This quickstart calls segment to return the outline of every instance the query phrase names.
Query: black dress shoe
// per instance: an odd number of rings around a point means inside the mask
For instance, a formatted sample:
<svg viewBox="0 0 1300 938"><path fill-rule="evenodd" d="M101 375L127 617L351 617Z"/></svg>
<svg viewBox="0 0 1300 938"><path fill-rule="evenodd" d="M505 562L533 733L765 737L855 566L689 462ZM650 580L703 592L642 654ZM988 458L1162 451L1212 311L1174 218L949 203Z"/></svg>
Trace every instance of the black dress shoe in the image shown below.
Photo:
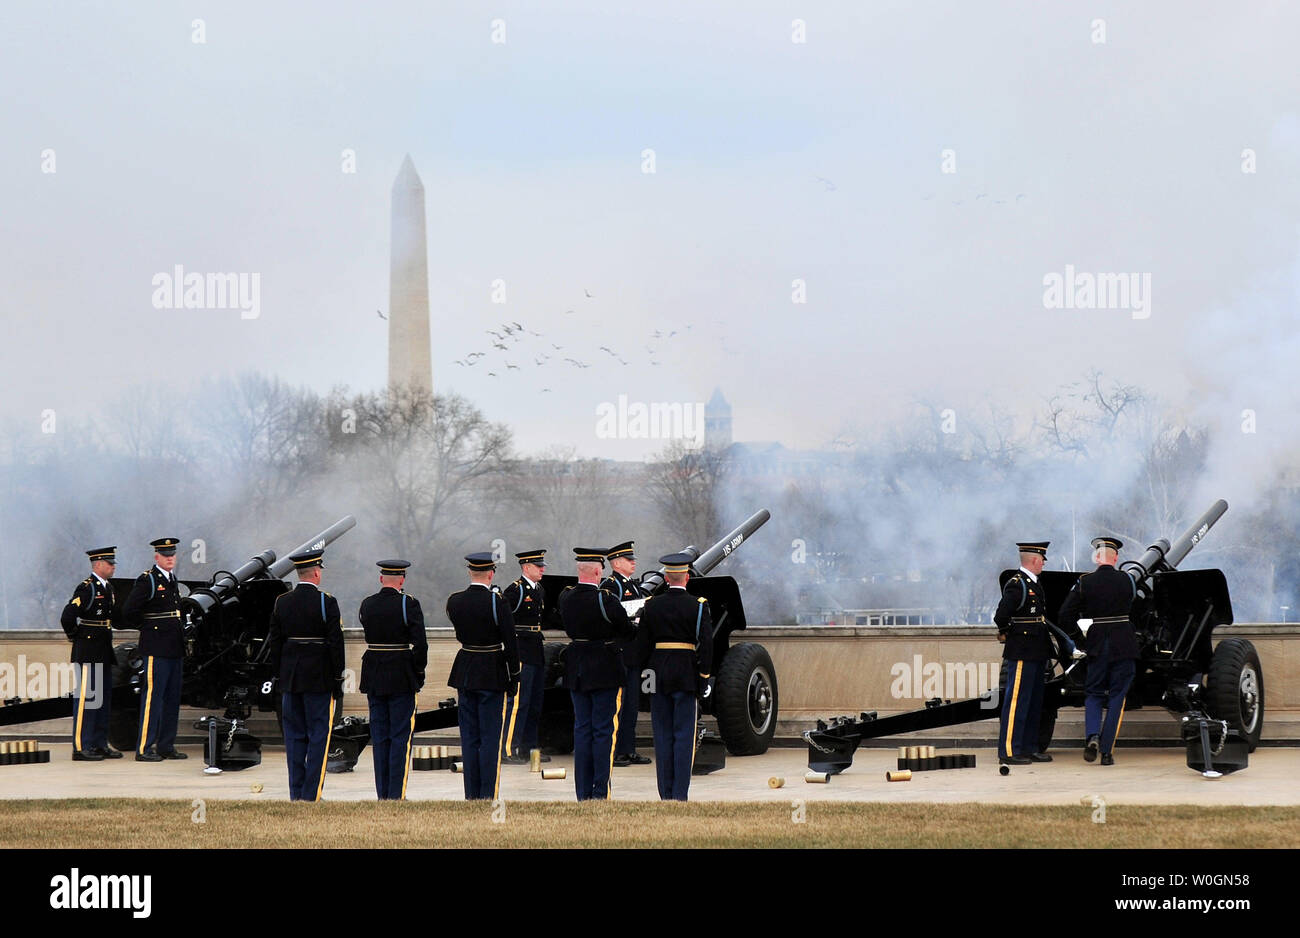
<svg viewBox="0 0 1300 938"><path fill-rule="evenodd" d="M1039 763L1053 762L1053 758L1050 754L1039 752L1041 753L1034 753L1030 754L1029 758L1032 762Z"/></svg>
<svg viewBox="0 0 1300 938"><path fill-rule="evenodd" d="M166 751L159 754L162 759L173 760L182 760L188 758L187 754L177 750Z"/></svg>
<svg viewBox="0 0 1300 938"><path fill-rule="evenodd" d="M1113 755L1109 753L1106 753L1101 755L1101 765L1105 766L1114 765L1114 760Z"/></svg>
<svg viewBox="0 0 1300 938"><path fill-rule="evenodd" d="M1083 755L1085 760L1090 763L1096 760L1099 750L1099 736L1093 735L1088 737Z"/></svg>
<svg viewBox="0 0 1300 938"><path fill-rule="evenodd" d="M622 754L617 754L613 760L613 765L616 767L626 767L632 764L630 757Z"/></svg>
<svg viewBox="0 0 1300 938"><path fill-rule="evenodd" d="M146 762L159 762L163 761L163 757L151 751L147 751L142 753L137 752L135 755L135 761Z"/></svg>
<svg viewBox="0 0 1300 938"><path fill-rule="evenodd" d="M999 763L1007 765L1027 765L1032 764L1032 760L1024 756L1015 756L1005 757L999 757Z"/></svg>
<svg viewBox="0 0 1300 938"><path fill-rule="evenodd" d="M648 765L652 763L651 759L640 754L634 751L628 758L630 764L637 765Z"/></svg>
<svg viewBox="0 0 1300 938"><path fill-rule="evenodd" d="M541 754L539 758L541 763L548 763L552 761L550 756L545 754Z"/></svg>
<svg viewBox="0 0 1300 938"><path fill-rule="evenodd" d="M72 761L101 761L105 758L96 750L74 750L72 754Z"/></svg>
<svg viewBox="0 0 1300 938"><path fill-rule="evenodd" d="M529 759L515 755L507 755L502 758L502 763L510 765L525 765L529 764Z"/></svg>
<svg viewBox="0 0 1300 938"><path fill-rule="evenodd" d="M120 752L110 747L100 747L95 750L97 752L106 759L118 759L123 758L123 754Z"/></svg>

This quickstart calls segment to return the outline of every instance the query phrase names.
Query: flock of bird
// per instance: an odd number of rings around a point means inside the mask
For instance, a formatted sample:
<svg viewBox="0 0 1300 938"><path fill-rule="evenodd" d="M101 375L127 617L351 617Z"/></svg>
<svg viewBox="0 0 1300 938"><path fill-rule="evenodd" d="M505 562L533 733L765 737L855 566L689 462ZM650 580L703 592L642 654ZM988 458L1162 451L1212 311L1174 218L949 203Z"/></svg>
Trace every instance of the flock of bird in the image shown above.
<svg viewBox="0 0 1300 938"><path fill-rule="evenodd" d="M578 352L563 357L553 354L565 351L565 347L550 341L539 343L527 338L546 339L544 334L525 327L521 322L511 320L500 324L497 328L484 330L490 338L488 351L471 351L462 358L452 361L456 365L465 368L475 367L487 360L487 365L495 370L486 371L487 377L498 378L510 371L522 371L521 366L509 360L504 353L513 353L531 358L533 367L542 368L554 364L562 364L581 370L592 367L591 362L572 356ZM648 334L648 339L660 343L682 335L683 331L655 329ZM624 367L631 364L620 352L606 345L600 345L596 351L607 354ZM661 366L661 362L654 357L659 351L647 343L644 348L651 366ZM572 315L577 311L573 308L564 309L564 315ZM594 297L585 287L584 296L591 301ZM539 393L548 393L553 390L549 387L539 388ZM388 317L377 309L377 315L385 321ZM687 325L684 330L690 331L693 326ZM549 345L549 350L544 349L542 345Z"/></svg>

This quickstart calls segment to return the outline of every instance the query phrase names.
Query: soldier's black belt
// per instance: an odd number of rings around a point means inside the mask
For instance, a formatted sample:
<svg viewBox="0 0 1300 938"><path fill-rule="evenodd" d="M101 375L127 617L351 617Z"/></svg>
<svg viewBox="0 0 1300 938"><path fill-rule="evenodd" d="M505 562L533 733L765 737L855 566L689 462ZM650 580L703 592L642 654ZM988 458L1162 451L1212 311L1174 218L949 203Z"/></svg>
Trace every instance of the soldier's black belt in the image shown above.
<svg viewBox="0 0 1300 938"><path fill-rule="evenodd" d="M1011 617L1010 622L1014 624L1040 624L1045 623L1045 618L1042 616L1037 616L1033 617Z"/></svg>
<svg viewBox="0 0 1300 938"><path fill-rule="evenodd" d="M516 625L515 627L516 631L539 632L542 630L540 626L536 626Z"/></svg>
<svg viewBox="0 0 1300 938"><path fill-rule="evenodd" d="M410 651L410 644L367 644L367 650L388 652L401 651Z"/></svg>
<svg viewBox="0 0 1300 938"><path fill-rule="evenodd" d="M77 619L77 621L79 625L111 628L111 620Z"/></svg>
<svg viewBox="0 0 1300 938"><path fill-rule="evenodd" d="M501 642L494 645L462 645L462 650L473 652L491 652L502 651L504 646Z"/></svg>
<svg viewBox="0 0 1300 938"><path fill-rule="evenodd" d="M570 640L574 643L608 644L612 644L612 639L585 639L575 638Z"/></svg>
<svg viewBox="0 0 1300 938"><path fill-rule="evenodd" d="M294 643L307 644L322 644L325 642L325 638L321 637L286 637L285 641Z"/></svg>
<svg viewBox="0 0 1300 938"><path fill-rule="evenodd" d="M179 610L173 610L173 611L162 613L147 613L143 614L143 619L164 619L181 618L181 614Z"/></svg>
<svg viewBox="0 0 1300 938"><path fill-rule="evenodd" d="M1131 618L1127 615L1121 616L1113 616L1097 617L1093 618L1093 624L1111 624L1128 623Z"/></svg>

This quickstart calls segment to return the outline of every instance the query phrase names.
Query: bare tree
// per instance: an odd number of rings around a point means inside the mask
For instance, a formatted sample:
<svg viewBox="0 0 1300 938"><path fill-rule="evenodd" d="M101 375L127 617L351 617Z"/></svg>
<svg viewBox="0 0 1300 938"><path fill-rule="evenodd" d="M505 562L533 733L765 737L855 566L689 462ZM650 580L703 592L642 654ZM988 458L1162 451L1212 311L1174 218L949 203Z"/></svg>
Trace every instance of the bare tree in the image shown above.
<svg viewBox="0 0 1300 938"><path fill-rule="evenodd" d="M328 413L326 402L308 389L292 388L276 378L253 373L246 373L206 385L202 394L210 416L200 423L200 432L225 472L235 480L253 511L263 510L271 503L301 489L306 480L329 469L331 438L326 422Z"/></svg>
<svg viewBox="0 0 1300 938"><path fill-rule="evenodd" d="M482 505L490 493L490 481L512 469L511 434L505 426L489 422L480 411L464 399L454 395L432 396L420 388L404 388L356 398L352 403L358 415L354 469L391 540L416 556L427 556L435 543L463 543L467 534L481 531Z"/></svg>
<svg viewBox="0 0 1300 938"><path fill-rule="evenodd" d="M709 543L721 532L720 512L722 496L722 485L728 473L730 456L727 450L689 448L682 441L674 440L658 455L649 468L647 483L648 494L668 528L691 540Z"/></svg>
<svg viewBox="0 0 1300 938"><path fill-rule="evenodd" d="M520 536L533 539L524 547L552 545L555 550L569 547L631 522L619 508L620 497L628 495L627 484L605 459L578 459L574 447L552 447L535 458L518 463L515 473L508 477L509 492L505 500L516 509L513 524Z"/></svg>

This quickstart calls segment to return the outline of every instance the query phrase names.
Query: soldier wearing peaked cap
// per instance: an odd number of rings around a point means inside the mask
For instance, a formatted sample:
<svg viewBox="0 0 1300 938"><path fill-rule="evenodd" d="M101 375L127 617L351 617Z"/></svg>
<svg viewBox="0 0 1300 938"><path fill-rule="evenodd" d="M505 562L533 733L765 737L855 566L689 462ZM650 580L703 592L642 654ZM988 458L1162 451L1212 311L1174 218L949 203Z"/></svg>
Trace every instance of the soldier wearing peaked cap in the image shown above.
<svg viewBox="0 0 1300 938"><path fill-rule="evenodd" d="M711 689L712 623L706 599L690 595L686 590L692 556L686 553L675 553L660 558L668 590L646 600L637 635L637 659L649 669L652 681L650 694L658 789L661 800L687 800L694 760L697 719L697 697L707 697Z"/></svg>
<svg viewBox="0 0 1300 938"><path fill-rule="evenodd" d="M159 762L165 759L183 759L188 757L175 748L182 688L185 647L179 588L174 572L178 539L173 536L150 541L155 557L154 565L138 576L123 607L123 617L129 627L139 629L140 635L138 650L144 660L143 684L140 689L140 729L135 755L136 761Z"/></svg>
<svg viewBox="0 0 1300 938"><path fill-rule="evenodd" d="M999 641L1004 643L1001 685L1002 700L998 754L1000 763L1017 765L1051 761L1050 755L1038 752L1041 709L1047 663L1052 651L1044 604L1045 595L1038 578L1045 564L1048 542L1017 542L1020 558L1020 568L1005 584L1000 602L994 615Z"/></svg>
<svg viewBox="0 0 1300 938"><path fill-rule="evenodd" d="M509 700L503 759L510 764L527 764L529 751L537 747L539 726L545 687L544 675L545 663L542 629L547 627L547 610L542 582L545 566L545 549L534 549L515 554L522 574L502 591L502 598L513 619L521 666L519 689ZM543 756L543 761L549 761L549 757Z"/></svg>
<svg viewBox="0 0 1300 938"><path fill-rule="evenodd" d="M72 645L70 661L81 666L77 670L77 704L73 724L73 761L100 761L106 758L121 758L122 754L108 745L107 737L112 699L112 670L114 659L112 640L115 612L115 594L110 580L116 565L115 546L87 550L92 574L80 583L62 613L61 624Z"/></svg>
<svg viewBox="0 0 1300 938"><path fill-rule="evenodd" d="M278 675L291 801L319 802L323 788L331 734L342 693L342 680L345 661L340 609L336 598L321 590L323 550L312 550L290 556L299 580L296 588L277 597L271 616L267 640L269 658L274 673Z"/></svg>
<svg viewBox="0 0 1300 938"><path fill-rule="evenodd" d="M640 702L641 669L635 666L633 639L619 640L615 643L625 658L626 670L618 735L616 743L614 765L618 767L650 764L651 760L636 752L636 733ZM621 602L635 601L646 595L639 582L633 578L637 568L633 541L626 541L608 549L605 555L611 566L611 575L600 583L600 588L612 594Z"/></svg>
<svg viewBox="0 0 1300 938"><path fill-rule="evenodd" d="M557 603L565 632L572 640L564 654L565 684L570 690L574 708L574 775L577 800L606 799L612 795L611 775L626 671L616 640L633 638L634 629L622 605L599 586L605 552L592 548L574 548L578 579L577 585L566 589Z"/></svg>
<svg viewBox="0 0 1300 938"><path fill-rule="evenodd" d="M1085 716L1086 738L1084 757L1087 762L1095 761L1100 751L1103 766L1113 764L1113 747L1121 726L1126 698L1135 676L1135 660L1139 655L1136 633L1129 616L1137 590L1133 578L1115 567L1123 543L1114 537L1096 537L1092 542L1097 569L1080 577L1066 596L1059 615L1061 627L1068 629L1078 628L1080 618L1092 620L1085 635L1088 664L1086 682Z"/></svg>
<svg viewBox="0 0 1300 938"><path fill-rule="evenodd" d="M447 684L458 691L458 712L462 751L465 796L468 800L499 798L500 762L505 724L507 691L517 694L520 664L513 618L509 608L492 586L496 565L491 552L466 555L471 583L465 590L451 595L447 600L446 611L461 645L453 664Z"/></svg>
<svg viewBox="0 0 1300 938"><path fill-rule="evenodd" d="M363 599L357 615L364 631L367 645L362 661L360 689L368 698L373 761L377 795L380 800L405 799L409 773L411 740L413 736L417 693L424 684L428 647L423 614L419 601L405 593L403 587L410 562L396 559L378 562L380 591Z"/></svg>

